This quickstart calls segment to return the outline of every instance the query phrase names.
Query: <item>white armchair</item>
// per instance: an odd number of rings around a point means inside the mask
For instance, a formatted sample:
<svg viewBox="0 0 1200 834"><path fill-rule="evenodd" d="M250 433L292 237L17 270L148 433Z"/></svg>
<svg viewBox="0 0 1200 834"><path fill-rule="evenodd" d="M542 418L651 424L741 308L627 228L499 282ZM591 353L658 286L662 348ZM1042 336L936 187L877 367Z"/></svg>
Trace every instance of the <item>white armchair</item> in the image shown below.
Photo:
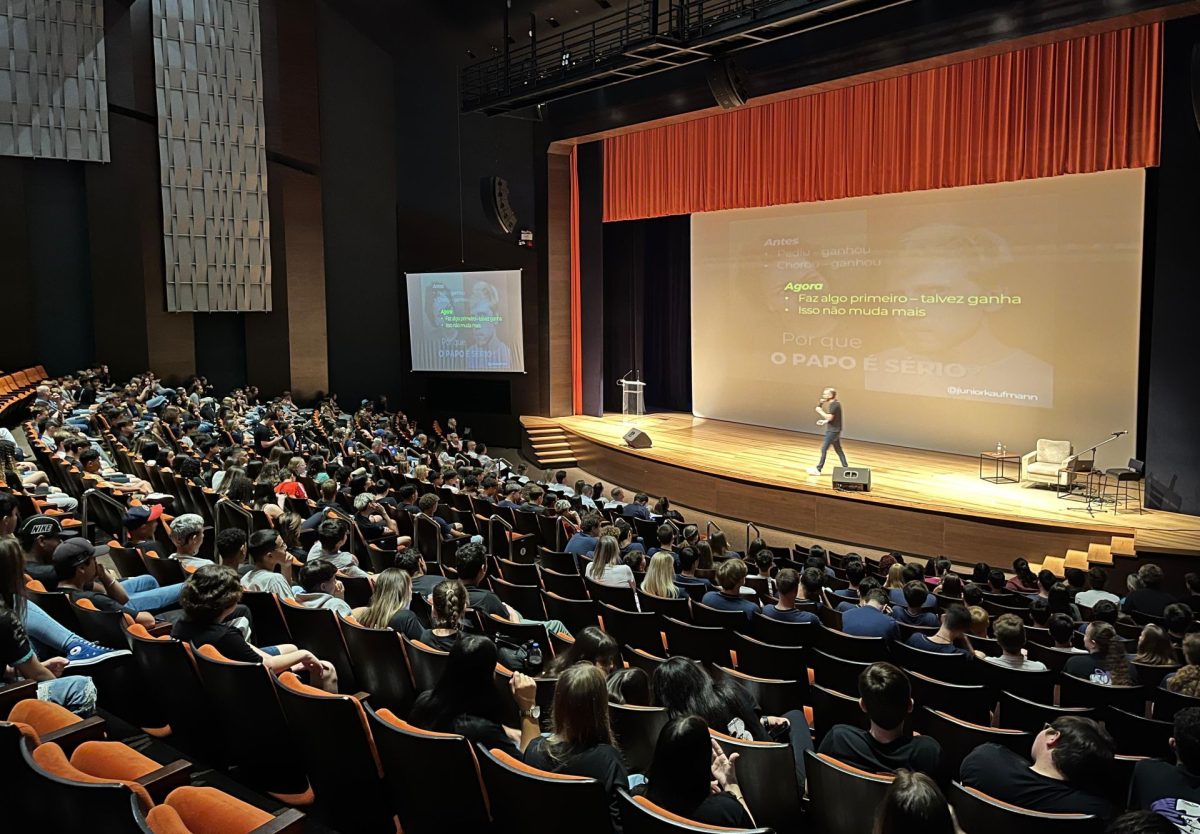
<svg viewBox="0 0 1200 834"><path fill-rule="evenodd" d="M1060 440L1038 439L1036 449L1022 456L1022 480L1057 486L1059 482L1059 470L1065 466L1067 461L1073 454L1073 445L1068 441Z"/></svg>

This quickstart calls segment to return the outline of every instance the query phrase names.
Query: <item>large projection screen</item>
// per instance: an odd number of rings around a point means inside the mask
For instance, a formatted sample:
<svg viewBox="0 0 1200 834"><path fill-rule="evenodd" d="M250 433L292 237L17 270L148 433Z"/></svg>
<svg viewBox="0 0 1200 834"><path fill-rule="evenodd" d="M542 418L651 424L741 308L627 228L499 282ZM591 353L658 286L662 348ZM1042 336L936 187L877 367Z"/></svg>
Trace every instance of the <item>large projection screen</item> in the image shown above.
<svg viewBox="0 0 1200 834"><path fill-rule="evenodd" d="M694 413L698 416L819 433L813 411L823 387L836 387L844 409L844 436L910 447L973 454L1002 442L1013 452L1030 451L1038 438L1071 440L1077 451L1121 429L1131 432L1105 448L1102 465L1123 465L1135 448L1144 179L1141 169L795 205L697 214L692 217L692 328Z"/></svg>
<svg viewBox="0 0 1200 834"><path fill-rule="evenodd" d="M470 272L406 273L412 364L413 371L460 372L524 372L523 338L520 269Z"/></svg>

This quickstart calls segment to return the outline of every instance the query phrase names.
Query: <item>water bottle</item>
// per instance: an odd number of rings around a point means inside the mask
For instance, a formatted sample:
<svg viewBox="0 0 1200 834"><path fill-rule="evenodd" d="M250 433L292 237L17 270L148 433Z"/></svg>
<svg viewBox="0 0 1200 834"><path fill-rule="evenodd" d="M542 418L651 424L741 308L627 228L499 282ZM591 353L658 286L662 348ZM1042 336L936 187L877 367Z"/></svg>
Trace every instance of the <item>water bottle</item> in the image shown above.
<svg viewBox="0 0 1200 834"><path fill-rule="evenodd" d="M1003 455L1003 445L1001 441L997 441L996 448L996 455Z"/></svg>
<svg viewBox="0 0 1200 834"><path fill-rule="evenodd" d="M527 659L527 663L531 673L538 674L542 671L543 665L543 655L538 642L532 641L530 645Z"/></svg>

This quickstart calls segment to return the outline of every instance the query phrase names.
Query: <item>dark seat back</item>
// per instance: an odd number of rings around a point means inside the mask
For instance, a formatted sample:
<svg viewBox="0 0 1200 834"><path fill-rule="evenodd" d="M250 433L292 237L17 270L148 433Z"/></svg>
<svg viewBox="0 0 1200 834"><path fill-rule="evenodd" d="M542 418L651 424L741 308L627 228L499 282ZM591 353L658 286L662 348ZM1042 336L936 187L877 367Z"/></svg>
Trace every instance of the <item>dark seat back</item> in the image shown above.
<svg viewBox="0 0 1200 834"><path fill-rule="evenodd" d="M1047 724L1061 716L1096 717L1096 712L1093 708L1071 707L1061 707L1035 702L1007 692L1000 692L998 702L998 727L1016 729L1036 734Z"/></svg>
<svg viewBox="0 0 1200 834"><path fill-rule="evenodd" d="M803 705L802 697L806 687L802 687L796 679L789 680L774 678L764 678L746 674L726 667L720 667L721 671L748 692L756 704L760 707L765 715L781 716L792 710L800 710Z"/></svg>
<svg viewBox="0 0 1200 834"><path fill-rule="evenodd" d="M1024 757L1028 758L1033 740L1033 734L1017 730L993 728L989 726L963 720L945 712L922 706L917 708L913 715L913 729L921 734L936 739L942 748L941 761L943 772L958 774L963 759L973 750L983 743L997 743Z"/></svg>
<svg viewBox="0 0 1200 834"><path fill-rule="evenodd" d="M525 619L540 620L546 619L546 614L543 608L540 589L536 584L530 585L517 585L498 577L491 577L491 588L501 600L519 612Z"/></svg>
<svg viewBox="0 0 1200 834"><path fill-rule="evenodd" d="M959 825L966 831L1019 831L1023 834L1098 834L1104 827L1103 822L1095 816L1083 814L1046 814L1021 808L995 799L972 788L966 787L957 782L952 782L947 797L957 816Z"/></svg>
<svg viewBox="0 0 1200 834"><path fill-rule="evenodd" d="M327 609L307 608L294 600L280 599L280 608L289 631L300 648L307 649L319 658L333 664L337 672L339 691L353 693L359 689L349 655L339 627L337 615Z"/></svg>
<svg viewBox="0 0 1200 834"><path fill-rule="evenodd" d="M343 638L359 685L371 695L371 705L379 709L387 708L401 715L406 715L416 696L416 692L400 635L390 628L374 629L343 619L340 624Z"/></svg>
<svg viewBox="0 0 1200 834"><path fill-rule="evenodd" d="M813 649L811 653L811 661L815 682L822 686L857 698L859 694L858 683L859 675L870 665L871 661L848 660L828 654L818 649Z"/></svg>
<svg viewBox="0 0 1200 834"><path fill-rule="evenodd" d="M808 793L811 798L810 809L816 829L827 834L859 834L872 830L875 812L891 784L893 777L866 773L827 756L805 750Z"/></svg>
<svg viewBox="0 0 1200 834"><path fill-rule="evenodd" d="M662 707L648 706L620 705L609 703L609 712L612 729L629 773L645 773L650 767L659 733L668 721L667 712Z"/></svg>
<svg viewBox="0 0 1200 834"><path fill-rule="evenodd" d="M1126 756L1142 756L1172 760L1175 754L1169 743L1174 731L1173 722L1147 718L1140 714L1136 714L1110 706L1101 712L1105 727L1114 739L1116 752Z"/></svg>
<svg viewBox="0 0 1200 834"><path fill-rule="evenodd" d="M1103 685L1069 675L1064 674L1059 677L1059 705L1066 707L1087 707L1098 708L1108 706L1115 706L1136 714L1143 714L1148 693L1141 685L1127 686Z"/></svg>
<svg viewBox="0 0 1200 834"><path fill-rule="evenodd" d="M738 782L742 788L745 801L757 825L779 831L791 831L802 816L802 787L795 778L788 777L796 772L795 754L789 743L739 740L718 732L709 732L727 755L738 754L737 766Z"/></svg>
<svg viewBox="0 0 1200 834"><path fill-rule="evenodd" d="M641 613L622 609L599 601L596 605L603 624L603 629L621 644L645 650L654 654L665 654L660 629L660 621L658 615L650 613Z"/></svg>
<svg viewBox="0 0 1200 834"><path fill-rule="evenodd" d="M750 628L750 621L745 613L738 611L728 611L716 609L699 602L692 602L692 619L697 625L723 628L733 632L748 632Z"/></svg>
<svg viewBox="0 0 1200 834"><path fill-rule="evenodd" d="M751 620L750 632L757 639L767 644L779 646L812 646L813 636L819 627L816 623L789 623L773 619L757 612Z"/></svg>
<svg viewBox="0 0 1200 834"><path fill-rule="evenodd" d="M406 637L401 637L412 675L414 689L417 694L433 689L440 680L448 662L448 652L443 652L424 645L418 641L411 641Z"/></svg>
<svg viewBox="0 0 1200 834"><path fill-rule="evenodd" d="M278 645L292 642L292 637L284 620L277 597L267 592L244 590L241 602L249 608L252 620L253 643L260 646Z"/></svg>
<svg viewBox="0 0 1200 834"><path fill-rule="evenodd" d="M886 641L881 637L867 637L855 636L824 627L819 627L813 632L812 645L826 653L843 659L869 663L889 659Z"/></svg>
<svg viewBox="0 0 1200 834"><path fill-rule="evenodd" d="M656 613L665 617L670 617L680 622L691 623L692 617L690 604L688 596L682 592L678 597L671 598L663 597L639 591L637 596L642 611Z"/></svg>
<svg viewBox="0 0 1200 834"><path fill-rule="evenodd" d="M627 587L616 587L604 585L597 582L585 575L584 579L590 598L595 601L628 611L634 612L638 611L634 589Z"/></svg>
<svg viewBox="0 0 1200 834"><path fill-rule="evenodd" d="M726 666L730 665L729 639L731 632L719 627L695 625L666 616L661 618L662 629L666 636L669 656L683 656L713 664Z"/></svg>
<svg viewBox="0 0 1200 834"><path fill-rule="evenodd" d="M801 696L804 703L808 703L808 652L805 648L796 646L775 646L741 634L734 634L732 644L732 648L737 660L737 669L744 673L760 677L775 677L797 681L801 689Z"/></svg>
<svg viewBox="0 0 1200 834"><path fill-rule="evenodd" d="M985 686L978 684L958 684L946 682L914 671L906 670L912 686L912 698L916 704L947 712L963 720L980 724L987 724L993 700Z"/></svg>
<svg viewBox="0 0 1200 834"><path fill-rule="evenodd" d="M558 594L566 598L579 600L588 598L588 593L583 578L576 573L562 573L549 568L541 568L540 577L546 591Z"/></svg>
<svg viewBox="0 0 1200 834"><path fill-rule="evenodd" d="M608 808L608 799L600 783L593 779L553 774L535 770L513 759L501 751L478 748L477 753L494 823L499 830L535 834L561 834L565 829L577 834L611 834L612 824ZM537 813L530 813L530 809L537 809Z"/></svg>
<svg viewBox="0 0 1200 834"><path fill-rule="evenodd" d="M543 591L542 598L548 618L560 620L574 635L588 627L599 625L596 607L592 601L587 599L577 600L564 597L556 593Z"/></svg>

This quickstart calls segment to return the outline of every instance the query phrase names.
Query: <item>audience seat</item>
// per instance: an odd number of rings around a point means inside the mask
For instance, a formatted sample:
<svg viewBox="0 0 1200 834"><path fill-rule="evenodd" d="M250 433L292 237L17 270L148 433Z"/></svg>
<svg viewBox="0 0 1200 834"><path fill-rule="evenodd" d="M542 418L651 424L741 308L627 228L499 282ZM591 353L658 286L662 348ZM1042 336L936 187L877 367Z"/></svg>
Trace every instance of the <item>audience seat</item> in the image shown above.
<svg viewBox="0 0 1200 834"><path fill-rule="evenodd" d="M1084 814L1049 814L1021 808L993 798L973 788L965 787L957 782L952 782L947 797L956 813L959 824L965 832L981 832L1018 831L1022 834L1099 834L1104 828L1103 822L1095 816Z"/></svg>
<svg viewBox="0 0 1200 834"><path fill-rule="evenodd" d="M161 558L149 551L143 551L144 562L148 572L158 583L162 587L182 583L186 580L187 576L182 563L172 558Z"/></svg>
<svg viewBox="0 0 1200 834"><path fill-rule="evenodd" d="M608 800L600 783L593 779L547 772L529 766L498 749L489 750L479 747L480 767L494 822L498 830L531 834L560 834L565 830L575 834L611 834L612 826Z"/></svg>
<svg viewBox="0 0 1200 834"><path fill-rule="evenodd" d="M814 681L822 686L857 698L859 694L858 682L860 674L873 662L858 660L848 660L828 654L820 649L814 649L811 654L811 661Z"/></svg>
<svg viewBox="0 0 1200 834"><path fill-rule="evenodd" d="M645 773L652 763L655 746L660 732L668 721L666 709L655 706L619 705L610 703L609 710L610 720L614 736L625 761L629 773Z"/></svg>
<svg viewBox="0 0 1200 834"><path fill-rule="evenodd" d="M1101 714L1105 727L1113 738L1118 753L1127 756L1142 756L1160 758L1170 761L1175 755L1169 744L1174 729L1172 721L1156 720L1109 705Z"/></svg>
<svg viewBox="0 0 1200 834"><path fill-rule="evenodd" d="M1007 691L1036 702L1049 703L1053 701L1053 692L1059 676L1053 671L1028 671L985 662L978 664L979 677L991 693Z"/></svg>
<svg viewBox="0 0 1200 834"><path fill-rule="evenodd" d="M912 697L916 704L946 711L964 720L984 724L988 723L990 711L994 700L986 686L978 684L960 684L950 683L913 671L906 670L912 687Z"/></svg>
<svg viewBox="0 0 1200 834"><path fill-rule="evenodd" d="M815 746L819 748L822 739L830 728L839 724L845 724L869 730L870 725L869 718L861 708L858 695L852 696L814 683L811 688L812 714L812 727Z"/></svg>
<svg viewBox="0 0 1200 834"><path fill-rule="evenodd" d="M108 546L108 554L113 561L119 575L123 578L128 578L147 574L149 570L146 566L141 552L135 548L121 546L117 541L109 541Z"/></svg>
<svg viewBox="0 0 1200 834"><path fill-rule="evenodd" d="M729 636L730 632L723 628L712 626L702 626L680 621L670 616L661 616L662 628L667 640L668 656L683 656L717 665L730 666Z"/></svg>
<svg viewBox="0 0 1200 834"><path fill-rule="evenodd" d="M1194 707L1200 707L1200 698L1193 697L1170 691L1157 686L1151 693L1151 698L1153 702L1153 716L1156 720L1171 721L1179 710Z"/></svg>
<svg viewBox="0 0 1200 834"><path fill-rule="evenodd" d="M632 588L626 587L614 587L600 584L585 575L584 580L590 599L599 604L603 604L631 612L637 612L636 594Z"/></svg>
<svg viewBox="0 0 1200 834"><path fill-rule="evenodd" d="M795 773L796 763L793 748L789 743L740 740L719 732L710 730L711 735L727 755L739 754L736 764L739 785L756 825L779 832L799 831L802 827L802 798L803 786L795 779L788 779L786 774Z"/></svg>
<svg viewBox="0 0 1200 834"><path fill-rule="evenodd" d="M599 621L596 606L590 599L571 599L554 592L542 591L542 598L548 618L556 619L563 623L574 635L588 627L599 627Z"/></svg>
<svg viewBox="0 0 1200 834"><path fill-rule="evenodd" d="M1023 731L998 728L963 720L948 713L923 706L915 708L912 720L914 730L937 740L942 748L941 764L944 773L957 774L964 758L979 745L991 742L999 744L1027 758L1035 735Z"/></svg>
<svg viewBox="0 0 1200 834"><path fill-rule="evenodd" d="M678 621L691 624L693 620L690 600L686 593L674 598L661 597L638 590L637 597L642 611L656 613L664 617L670 617Z"/></svg>
<svg viewBox="0 0 1200 834"><path fill-rule="evenodd" d="M807 686L802 686L798 680L760 677L743 673L721 665L720 670L749 693L765 715L782 716L787 712L793 710L800 710L804 707L803 693L807 690Z"/></svg>
<svg viewBox="0 0 1200 834"><path fill-rule="evenodd" d="M56 742L68 756L83 742L106 739L106 723L103 717L97 716L82 718L59 705L36 699L36 684L29 688L29 697L16 702L8 713L7 720L21 728L23 732L32 732L31 740L38 742Z"/></svg>
<svg viewBox="0 0 1200 834"><path fill-rule="evenodd" d="M443 652L432 648L419 641L413 641L403 635L401 638L411 671L415 692L419 694L433 689L441 678L445 670L449 652Z"/></svg>
<svg viewBox="0 0 1200 834"><path fill-rule="evenodd" d="M507 559L495 558L494 562L497 572L492 578L500 578L513 585L532 586L540 586L541 582L538 565L534 564L514 561ZM517 607L514 603L510 603Z"/></svg>
<svg viewBox="0 0 1200 834"><path fill-rule="evenodd" d="M285 809L276 816L214 788L184 786L173 790L164 802L143 815L140 808L135 809L135 817L143 832L151 834L301 834L304 829L304 815L293 809Z"/></svg>
<svg viewBox="0 0 1200 834"><path fill-rule="evenodd" d="M775 677L797 681L800 685L802 703L809 703L808 692L809 679L808 664L808 650L799 646L772 645L742 634L734 634L732 646L738 671L761 677Z"/></svg>
<svg viewBox="0 0 1200 834"><path fill-rule="evenodd" d="M1082 707L1099 708L1107 706L1115 706L1136 714L1143 714L1148 694L1147 690L1139 685L1128 686L1104 685L1063 673L1059 679L1059 705L1065 707Z"/></svg>
<svg viewBox="0 0 1200 834"><path fill-rule="evenodd" d="M628 667L635 667L643 669L651 680L658 667L666 661L665 652L663 652L663 656L640 649L628 646L622 646L622 655Z"/></svg>
<svg viewBox="0 0 1200 834"><path fill-rule="evenodd" d="M328 815L337 830L366 833L398 834L399 830L390 802L385 798L380 759L361 703L356 696L328 693L303 683L290 671L273 678L290 730L313 789L315 804Z"/></svg>
<svg viewBox="0 0 1200 834"><path fill-rule="evenodd" d="M623 645L633 648L639 648L654 654L665 654L665 647L660 629L660 619L657 614L643 613L616 607L604 602L597 602L596 606L603 625L603 630Z"/></svg>
<svg viewBox="0 0 1200 834"><path fill-rule="evenodd" d="M765 616L757 612L751 620L750 633L756 638L770 645L785 646L812 646L813 636L820 626L809 623L789 623L773 619ZM802 604L798 603L796 607L801 608Z"/></svg>
<svg viewBox="0 0 1200 834"><path fill-rule="evenodd" d="M587 589L583 578L576 573L564 573L548 568L541 568L540 573L540 579L545 591L557 594L568 599L577 600L588 599Z"/></svg>
<svg viewBox="0 0 1200 834"><path fill-rule="evenodd" d="M376 710L368 704L367 713L383 768L386 793L405 831L454 831L487 830L490 820L475 750L466 738L459 735L433 732L415 727L400 719L389 709ZM414 773L414 766L429 777L423 779Z"/></svg>
<svg viewBox="0 0 1200 834"><path fill-rule="evenodd" d="M210 704L190 646L166 636L154 637L141 624L133 624L126 631L134 659L153 692L168 692L171 696L158 699L172 731L171 744L207 763L218 765L224 762L224 750L219 733L214 732L208 712Z"/></svg>
<svg viewBox="0 0 1200 834"><path fill-rule="evenodd" d="M341 692L354 692L358 690L357 681L344 640L339 627L337 614L328 609L307 608L293 599L280 599L280 610L296 645L311 652L319 658L332 664L337 671L338 687Z"/></svg>
<svg viewBox="0 0 1200 834"><path fill-rule="evenodd" d="M889 774L872 774L846 764L826 755L805 751L810 813L816 829L824 834L862 834L873 829L875 812L895 777ZM991 829L966 829L973 833Z"/></svg>
<svg viewBox="0 0 1200 834"><path fill-rule="evenodd" d="M1064 649L1060 649L1030 641L1026 645L1027 656L1029 660L1038 661L1044 664L1055 676L1061 673L1067 661L1077 653Z"/></svg>
<svg viewBox="0 0 1200 834"><path fill-rule="evenodd" d="M520 711L511 690L512 671L498 663L495 668L493 681L505 711L503 723L507 726L520 727ZM540 708L540 722L543 732L549 732L552 728L552 709L558 677L537 676L533 678L535 682L535 702Z"/></svg>
<svg viewBox="0 0 1200 834"><path fill-rule="evenodd" d="M1131 661L1134 668L1137 679L1141 685L1151 692L1160 686L1163 679L1168 675L1177 671L1181 667L1177 665L1164 665L1139 663Z"/></svg>
<svg viewBox="0 0 1200 834"><path fill-rule="evenodd" d="M916 672L947 683L964 684L975 683L978 676L977 668L980 664L975 658L959 653L944 653L919 649L900 642L894 642L891 646L892 661L909 672Z"/></svg>
<svg viewBox="0 0 1200 834"><path fill-rule="evenodd" d="M689 820L672 813L652 803L644 797L633 797L623 789L618 789L618 799L623 830L625 834L711 834L715 832L739 832L739 834L770 834L771 830L766 828L746 829L737 829L713 826Z"/></svg>
<svg viewBox="0 0 1200 834"><path fill-rule="evenodd" d="M729 611L712 608L699 602L692 602L692 619L694 623L701 626L716 627L727 629L731 632L749 632L749 622L745 614L739 611Z"/></svg>
<svg viewBox="0 0 1200 834"><path fill-rule="evenodd" d="M6 813L35 822L36 826L25 829L52 832L86 831L90 834L130 834L137 831L133 820L134 806L145 810L154 806L144 786L136 783L90 776L73 767L61 749L55 743L44 743L32 748L22 741L17 741L25 766L20 776L15 776L24 789L12 793L6 802Z"/></svg>
<svg viewBox="0 0 1200 834"><path fill-rule="evenodd" d="M266 592L245 590L241 602L250 610L252 622L252 640L256 645L265 646L293 643L293 639L283 618L278 599L275 595Z"/></svg>
<svg viewBox="0 0 1200 834"><path fill-rule="evenodd" d="M871 637L853 636L843 632L819 626L813 633L811 646L816 649L833 656L847 660L868 663L889 660L887 641L881 637Z"/></svg>
<svg viewBox="0 0 1200 834"><path fill-rule="evenodd" d="M546 620L546 615L541 598L541 590L537 584L523 585L517 585L498 577L490 577L492 591L504 602L519 612L524 618L534 620Z"/></svg>
<svg viewBox="0 0 1200 834"><path fill-rule="evenodd" d="M371 704L378 709L387 708L406 716L417 694L400 634L390 628L376 629L364 627L352 618L341 617L340 626L342 635L359 683L371 696Z"/></svg>
<svg viewBox="0 0 1200 834"><path fill-rule="evenodd" d="M572 574L577 576L580 572L578 562L573 554L549 550L539 547L538 558L543 569L549 569L564 575Z"/></svg>
<svg viewBox="0 0 1200 834"><path fill-rule="evenodd" d="M1096 710L1088 707L1061 707L1035 702L1007 692L1000 692L998 703L998 719L997 724L1000 728L1021 730L1032 733L1040 732L1046 724L1061 716L1070 716L1096 718Z"/></svg>

